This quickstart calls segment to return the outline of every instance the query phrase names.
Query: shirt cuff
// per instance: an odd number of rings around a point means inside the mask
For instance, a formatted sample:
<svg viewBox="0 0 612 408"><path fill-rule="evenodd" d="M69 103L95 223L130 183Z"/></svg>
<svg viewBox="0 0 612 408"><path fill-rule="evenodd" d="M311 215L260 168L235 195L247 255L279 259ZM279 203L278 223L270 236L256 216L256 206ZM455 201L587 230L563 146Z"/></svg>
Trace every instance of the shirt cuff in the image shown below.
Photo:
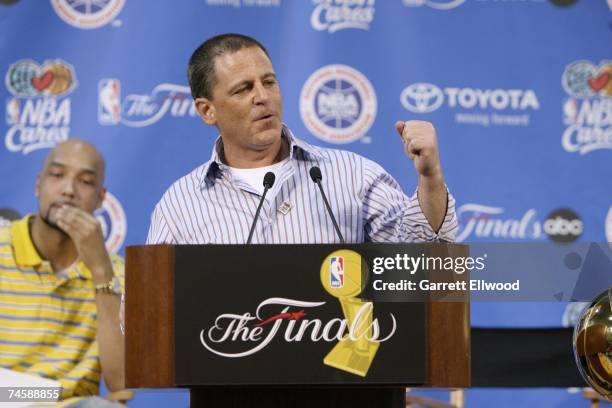
<svg viewBox="0 0 612 408"><path fill-rule="evenodd" d="M424 220L421 226L419 238L426 242L432 242L441 241L454 242L455 237L458 227L458 223L455 208L455 200L445 184L447 195L447 207L443 222L438 232L435 232L427 220L420 205L418 198L418 187L410 198L413 203L411 207L415 207L418 208L418 214L415 214L416 218Z"/></svg>

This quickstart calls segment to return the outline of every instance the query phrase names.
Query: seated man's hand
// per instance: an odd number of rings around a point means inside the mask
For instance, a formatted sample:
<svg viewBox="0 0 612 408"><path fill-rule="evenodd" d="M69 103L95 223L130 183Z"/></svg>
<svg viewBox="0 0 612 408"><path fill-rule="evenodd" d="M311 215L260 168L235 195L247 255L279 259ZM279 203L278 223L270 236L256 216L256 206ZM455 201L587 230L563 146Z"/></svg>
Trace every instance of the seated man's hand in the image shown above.
<svg viewBox="0 0 612 408"><path fill-rule="evenodd" d="M75 206L64 204L57 210L56 217L57 224L72 240L77 250L79 257L91 271L93 275L94 281L107 282L112 276L104 276L109 270L112 275L112 270L108 253L106 249L101 227L99 221L92 215Z"/></svg>

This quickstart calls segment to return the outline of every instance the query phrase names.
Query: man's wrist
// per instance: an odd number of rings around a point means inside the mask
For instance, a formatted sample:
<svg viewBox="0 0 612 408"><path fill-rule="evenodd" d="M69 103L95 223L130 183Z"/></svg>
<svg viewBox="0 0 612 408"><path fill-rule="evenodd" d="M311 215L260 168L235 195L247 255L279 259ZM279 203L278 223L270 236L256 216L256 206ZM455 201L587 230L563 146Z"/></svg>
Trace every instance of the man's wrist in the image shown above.
<svg viewBox="0 0 612 408"><path fill-rule="evenodd" d="M104 294L121 295L120 286L117 278L114 275L111 279L104 283L98 284L94 283L94 288L95 294Z"/></svg>
<svg viewBox="0 0 612 408"><path fill-rule="evenodd" d="M112 265L109 260L107 266L102 266L94 267L90 269L94 286L95 294L111 294L120 295L121 291L119 282L114 274L112 269Z"/></svg>
<svg viewBox="0 0 612 408"><path fill-rule="evenodd" d="M94 284L102 284L107 282L113 278L114 274L112 269L112 265L109 258L108 262L104 262L100 265L89 267Z"/></svg>
<svg viewBox="0 0 612 408"><path fill-rule="evenodd" d="M444 179L441 169L428 176L423 175L419 175L419 187L428 191L432 191L437 189L445 185Z"/></svg>

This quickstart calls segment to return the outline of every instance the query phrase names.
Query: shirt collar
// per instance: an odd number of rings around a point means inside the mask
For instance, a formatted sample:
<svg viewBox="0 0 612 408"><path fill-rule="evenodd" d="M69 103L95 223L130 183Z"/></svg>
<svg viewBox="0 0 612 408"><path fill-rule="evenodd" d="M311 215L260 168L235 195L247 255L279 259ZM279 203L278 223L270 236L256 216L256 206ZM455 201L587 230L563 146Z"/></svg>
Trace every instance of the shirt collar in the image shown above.
<svg viewBox="0 0 612 408"><path fill-rule="evenodd" d="M43 260L38 253L32 241L29 229L30 220L33 216L33 214L29 214L20 220L13 222L11 228L12 243L14 248L15 258L17 265L25 267L31 267L41 265Z"/></svg>
<svg viewBox="0 0 612 408"><path fill-rule="evenodd" d="M214 144L214 146L210 160L203 165L200 172L200 186L203 187L209 182L214 182L216 175L216 171L223 166L225 166L221 160L223 148L223 144L221 136L219 135ZM321 160L327 160L326 156L322 155L317 148L295 137L289 128L284 123L282 126L282 137L288 138L290 148L289 151L289 155L290 161L299 157L296 152L300 151L313 158Z"/></svg>
<svg viewBox="0 0 612 408"><path fill-rule="evenodd" d="M36 249L32 240L29 227L30 221L34 216L34 214L29 214L22 219L12 223L11 228L12 243L14 250L16 266L30 268L38 267L44 264L49 264L40 255ZM77 278L88 279L92 278L91 273L82 261L78 261L62 271L58 271L57 275L62 278L71 279Z"/></svg>

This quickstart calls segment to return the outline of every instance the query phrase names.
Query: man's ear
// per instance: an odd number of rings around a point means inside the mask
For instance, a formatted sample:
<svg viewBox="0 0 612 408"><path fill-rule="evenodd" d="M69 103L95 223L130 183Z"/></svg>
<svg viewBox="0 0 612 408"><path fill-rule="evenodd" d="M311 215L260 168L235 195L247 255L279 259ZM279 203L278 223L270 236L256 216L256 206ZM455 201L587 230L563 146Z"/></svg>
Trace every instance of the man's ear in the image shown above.
<svg viewBox="0 0 612 408"><path fill-rule="evenodd" d="M208 98L200 97L195 99L194 103L197 110L202 120L207 124L213 126L217 124L216 110L212 102Z"/></svg>
<svg viewBox="0 0 612 408"><path fill-rule="evenodd" d="M38 175L36 179L35 188L35 197L39 198L40 188L40 175Z"/></svg>
<svg viewBox="0 0 612 408"><path fill-rule="evenodd" d="M101 187L99 192L98 195L98 202L96 206L96 209L98 209L101 207L105 197L107 191L105 187Z"/></svg>

